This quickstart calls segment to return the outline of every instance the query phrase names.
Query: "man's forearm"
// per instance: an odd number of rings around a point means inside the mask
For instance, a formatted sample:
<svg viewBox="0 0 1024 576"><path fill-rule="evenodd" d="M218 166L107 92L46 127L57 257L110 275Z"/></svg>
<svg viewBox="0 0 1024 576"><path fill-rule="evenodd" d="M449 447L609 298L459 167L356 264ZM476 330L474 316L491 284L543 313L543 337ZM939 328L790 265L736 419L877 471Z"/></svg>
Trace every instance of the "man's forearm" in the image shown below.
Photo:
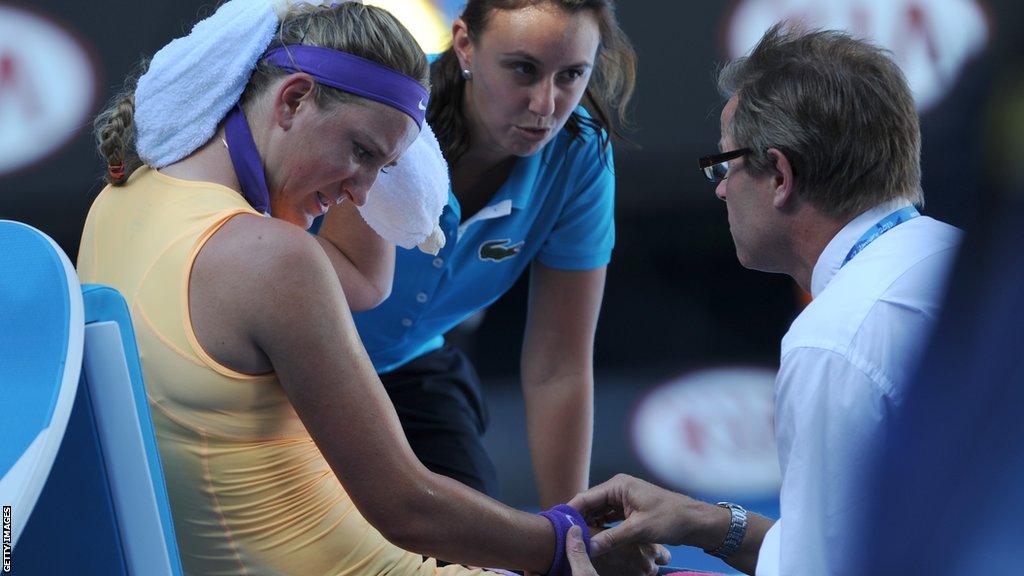
<svg viewBox="0 0 1024 576"><path fill-rule="evenodd" d="M697 547L709 552L722 545L729 531L732 515L728 509L711 503L697 501L680 495L681 504L675 506L678 514L675 524L681 529L674 531L678 534L671 539L671 543ZM725 562L745 574L755 573L761 547L767 533L775 521L748 511L746 532L737 550Z"/></svg>
<svg viewBox="0 0 1024 576"><path fill-rule="evenodd" d="M774 521L765 517L748 512L748 522L746 535L741 543L739 550L726 561L729 565L746 574L753 575L755 573L761 547L767 533L774 523Z"/></svg>

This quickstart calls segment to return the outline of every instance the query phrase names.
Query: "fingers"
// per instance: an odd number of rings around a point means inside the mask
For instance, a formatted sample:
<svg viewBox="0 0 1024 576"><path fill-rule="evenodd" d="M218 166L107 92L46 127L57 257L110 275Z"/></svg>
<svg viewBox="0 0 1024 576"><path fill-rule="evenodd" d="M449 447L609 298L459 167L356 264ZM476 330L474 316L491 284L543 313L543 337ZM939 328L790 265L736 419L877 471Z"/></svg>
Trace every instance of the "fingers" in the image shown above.
<svg viewBox="0 0 1024 576"><path fill-rule="evenodd" d="M625 500L629 494L629 484L636 479L624 474L619 474L611 479L576 495L568 504L580 512L584 517L601 518L609 517L613 519L622 519Z"/></svg>
<svg viewBox="0 0 1024 576"><path fill-rule="evenodd" d="M597 573L592 564L587 554L584 542L583 543L581 528L578 526L572 526L568 532L565 545L566 553L572 572L572 576L597 576Z"/></svg>
<svg viewBox="0 0 1024 576"><path fill-rule="evenodd" d="M659 544L652 544L654 561L657 565L662 566L668 565L671 561L671 552L665 547Z"/></svg>
<svg viewBox="0 0 1024 576"><path fill-rule="evenodd" d="M621 545L640 541L636 537L635 523L627 520L617 526L605 530L591 538L591 555L598 556Z"/></svg>
<svg viewBox="0 0 1024 576"><path fill-rule="evenodd" d="M592 514L597 511L603 512L610 507L608 503L608 490L607 483L603 483L578 494L567 503L583 515Z"/></svg>

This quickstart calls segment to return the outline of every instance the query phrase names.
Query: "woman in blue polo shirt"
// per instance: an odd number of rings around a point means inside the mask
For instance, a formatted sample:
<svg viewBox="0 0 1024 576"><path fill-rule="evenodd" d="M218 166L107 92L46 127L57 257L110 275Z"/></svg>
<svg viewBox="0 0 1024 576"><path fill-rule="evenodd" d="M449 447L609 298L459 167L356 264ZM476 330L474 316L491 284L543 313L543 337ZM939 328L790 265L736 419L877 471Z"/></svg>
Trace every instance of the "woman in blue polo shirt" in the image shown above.
<svg viewBox="0 0 1024 576"><path fill-rule="evenodd" d="M564 502L587 486L592 434L593 341L614 234L614 175L609 137L617 135L611 119L622 120L635 83L635 53L615 19L613 0L470 0L453 27L453 44L432 66L433 89L427 117L439 139L450 169L453 190L440 222L448 242L437 257L403 249L398 253L392 295L378 308L355 316L360 335L393 401L413 450L427 467L491 495L498 493L495 470L481 443L487 419L477 376L463 353L444 342L443 334L505 293L525 269L530 268L530 295L520 374L526 402L529 440L542 507Z"/></svg>

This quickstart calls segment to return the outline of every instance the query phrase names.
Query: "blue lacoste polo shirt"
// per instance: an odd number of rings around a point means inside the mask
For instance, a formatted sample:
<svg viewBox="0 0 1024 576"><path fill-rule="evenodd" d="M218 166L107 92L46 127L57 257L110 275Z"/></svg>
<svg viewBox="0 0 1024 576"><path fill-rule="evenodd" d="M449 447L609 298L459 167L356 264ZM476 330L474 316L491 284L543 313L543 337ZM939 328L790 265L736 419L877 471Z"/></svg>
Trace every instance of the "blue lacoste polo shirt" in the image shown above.
<svg viewBox="0 0 1024 576"><path fill-rule="evenodd" d="M392 295L376 309L354 314L359 334L378 372L385 373L443 345L443 334L481 308L486 307L507 291L534 259L549 267L568 270L589 270L608 264L614 243L614 166L610 147L602 157L597 134L587 129L575 140L563 129L540 153L517 160L508 179L485 208L460 225L461 207L452 192L441 218L441 227L446 236L446 245L436 257L414 250L398 249Z"/></svg>

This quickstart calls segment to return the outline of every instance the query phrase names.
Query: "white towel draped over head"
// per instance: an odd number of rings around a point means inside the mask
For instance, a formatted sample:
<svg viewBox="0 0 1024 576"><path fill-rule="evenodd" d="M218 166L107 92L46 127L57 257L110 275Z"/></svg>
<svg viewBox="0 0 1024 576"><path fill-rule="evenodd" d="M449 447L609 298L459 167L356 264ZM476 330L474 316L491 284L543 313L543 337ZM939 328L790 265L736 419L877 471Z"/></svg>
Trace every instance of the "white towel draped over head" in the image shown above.
<svg viewBox="0 0 1024 576"><path fill-rule="evenodd" d="M155 54L146 73L139 80L135 94L135 119L138 151L142 160L154 168L160 168L186 157L209 140L228 111L238 102L259 57L269 45L279 24L273 0L233 0L224 4L211 16L195 25L189 35L172 41Z"/></svg>
<svg viewBox="0 0 1024 576"><path fill-rule="evenodd" d="M152 167L160 168L183 159L210 140L227 113L239 100L258 59L266 50L289 7L298 4L329 5L337 3L326 0L232 0L222 5L214 14L196 24L188 36L173 40L154 55L148 70L139 80L135 94L135 117L137 149L142 160ZM381 175L360 212L369 225L384 238L407 249L420 244L426 252L435 253L445 242L437 223L448 196L448 172L436 140L429 129L424 129L391 174Z"/></svg>

